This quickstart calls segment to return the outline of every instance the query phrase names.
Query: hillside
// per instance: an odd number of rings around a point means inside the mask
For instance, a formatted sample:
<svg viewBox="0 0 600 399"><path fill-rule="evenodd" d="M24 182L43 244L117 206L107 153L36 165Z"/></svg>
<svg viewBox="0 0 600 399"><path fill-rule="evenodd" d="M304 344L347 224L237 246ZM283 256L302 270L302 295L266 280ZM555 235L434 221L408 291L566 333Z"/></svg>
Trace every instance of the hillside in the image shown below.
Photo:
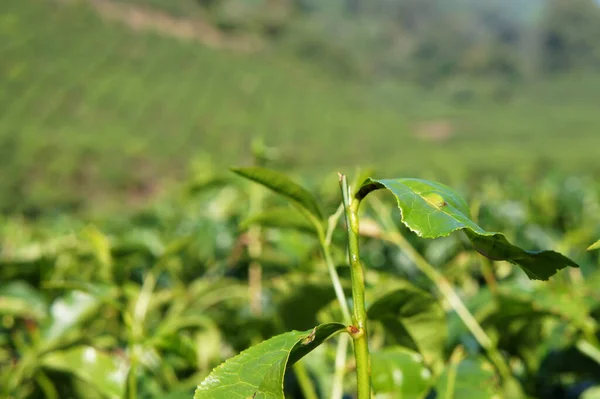
<svg viewBox="0 0 600 399"><path fill-rule="evenodd" d="M109 197L137 200L157 193L167 180L184 177L186 168L194 157L210 154L219 166L244 162L252 138L260 135L292 157L299 168L312 173L360 164L373 164L390 171L441 171L454 174L474 167L510 172L533 165L541 158L554 163L560 169L575 171L598 169L600 77L568 76L511 88L505 99L502 86L492 81L452 82L430 89L401 81L348 79L307 63L272 45L250 52L227 48L215 49L159 29L136 28L121 19L106 18L93 3L82 1L25 0L0 3L0 109L2 113L0 120L0 207L10 210L53 205L74 206L102 201ZM143 8L162 12L150 5Z"/></svg>

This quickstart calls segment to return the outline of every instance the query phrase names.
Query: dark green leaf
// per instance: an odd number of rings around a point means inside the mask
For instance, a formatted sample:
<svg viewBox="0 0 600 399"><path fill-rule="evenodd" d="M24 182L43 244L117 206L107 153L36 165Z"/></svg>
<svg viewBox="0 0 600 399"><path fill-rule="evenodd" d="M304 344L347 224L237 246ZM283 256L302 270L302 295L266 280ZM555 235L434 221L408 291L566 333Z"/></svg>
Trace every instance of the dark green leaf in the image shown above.
<svg viewBox="0 0 600 399"><path fill-rule="evenodd" d="M317 313L323 308L335 300L335 294L330 281L319 276L310 277L303 273L301 274L288 274L282 281L278 281L277 285L281 291L281 299L276 298L277 308L285 329L292 330L303 330L318 324L317 317ZM349 295L350 289L345 289Z"/></svg>
<svg viewBox="0 0 600 399"><path fill-rule="evenodd" d="M128 372L128 366L125 359L102 352L101 352L90 346L79 346L63 351L53 351L42 358L42 365L47 368L61 371L69 373L87 382L106 397L117 399L122 398L125 392L126 380Z"/></svg>
<svg viewBox="0 0 600 399"><path fill-rule="evenodd" d="M315 216L322 221L322 215L318 205L313 195L307 190L294 182L284 175L266 168L254 167L246 168L232 168L232 172L263 185L291 200Z"/></svg>
<svg viewBox="0 0 600 399"><path fill-rule="evenodd" d="M410 350L400 347L391 347L372 353L372 382L375 393L380 394L386 394L385 399L419 399L426 396L431 385L431 374L427 367L424 365L422 356Z"/></svg>
<svg viewBox="0 0 600 399"><path fill-rule="evenodd" d="M447 335L447 325L444 310L435 298L427 292L416 287L407 282L402 282L399 287L381 297L370 306L367 313L370 319L380 321L396 340L397 344L410 348L422 354L427 364L434 367L439 366L443 360L443 350Z"/></svg>
<svg viewBox="0 0 600 399"><path fill-rule="evenodd" d="M343 324L331 323L319 326L307 331L293 331L276 336L248 349L214 369L210 375L199 385L194 395L194 399L284 399L283 380L286 369L318 346L332 335L347 328Z"/></svg>
<svg viewBox="0 0 600 399"><path fill-rule="evenodd" d="M471 241L478 252L487 257L494 260L504 260L520 266L531 279L546 280L560 270L568 266L579 267L576 263L564 256L554 251L527 251L509 243L502 233L487 232L470 219L470 214L468 206L462 197L450 188L442 184L421 179L407 178L378 180L367 179L355 196L363 199L369 192L379 189L386 188L394 194L402 214L402 221L407 227L418 235L425 238L433 238L444 237L457 230L463 230Z"/></svg>
<svg viewBox="0 0 600 399"><path fill-rule="evenodd" d="M240 229L246 229L253 224L257 224L264 227L283 228L293 229L311 234L316 234L315 226L307 220L308 219L293 209L285 208L272 208L251 216L242 221L240 224Z"/></svg>
<svg viewBox="0 0 600 399"><path fill-rule="evenodd" d="M589 251L596 250L600 249L600 240L599 240L594 243L595 244L590 245L587 249Z"/></svg>
<svg viewBox="0 0 600 399"><path fill-rule="evenodd" d="M488 399L501 398L500 391L497 380L491 365L480 360L467 359L452 362L444 371L436 383L437 398L442 399Z"/></svg>

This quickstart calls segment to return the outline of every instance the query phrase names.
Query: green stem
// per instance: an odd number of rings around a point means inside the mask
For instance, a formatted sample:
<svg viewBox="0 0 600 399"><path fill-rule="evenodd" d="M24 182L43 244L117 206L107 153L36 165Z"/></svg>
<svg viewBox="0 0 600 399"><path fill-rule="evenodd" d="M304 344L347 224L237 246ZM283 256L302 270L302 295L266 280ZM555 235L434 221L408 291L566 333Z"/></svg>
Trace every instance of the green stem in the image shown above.
<svg viewBox="0 0 600 399"><path fill-rule="evenodd" d="M337 299L341 309L344 318L344 322L348 324L352 320L348 304L347 305L345 294L341 282L331 255L330 247L322 241L321 244L323 254L328 270Z"/></svg>
<svg viewBox="0 0 600 399"><path fill-rule="evenodd" d="M247 233L248 241L247 248L251 261L249 266L248 281L249 302L251 311L253 315L258 316L262 314L262 268L258 260L262 252L261 233L261 228L258 226L252 226ZM259 212L262 207L262 192L260 186L252 186L250 194L250 199L249 214L254 214Z"/></svg>
<svg viewBox="0 0 600 399"><path fill-rule="evenodd" d="M371 204L378 215L386 231L384 238L398 246L410 257L415 264L434 284L438 290L454 310L478 342L486 351L490 359L497 369L503 379L512 379L512 374L508 365L492 341L482 328L476 319L467 308L446 278L441 274L418 253L414 248L400 233L397 227L385 212L384 207L380 200L374 198Z"/></svg>
<svg viewBox="0 0 600 399"><path fill-rule="evenodd" d="M351 198L346 176L340 174L340 183L345 211L348 240L348 248L351 273L353 304L353 327L351 334L354 340L354 351L356 363L356 368L358 395L358 399L367 399L371 398L370 378L370 356L368 346L368 336L364 293L365 295L364 271L360 259L358 238L359 228L358 209L360 204L360 200Z"/></svg>
<svg viewBox="0 0 600 399"><path fill-rule="evenodd" d="M335 369L332 387L331 399L342 399L343 395L343 391L344 379L346 372L346 366L347 348L349 341L350 334L340 334L336 351L335 365Z"/></svg>
<svg viewBox="0 0 600 399"><path fill-rule="evenodd" d="M296 375L299 384L305 399L318 399L314 386L306 369L302 362L297 362L292 366Z"/></svg>
<svg viewBox="0 0 600 399"><path fill-rule="evenodd" d="M331 254L332 235L337 225L339 219L344 211L344 207L341 203L335 213L328 218L328 225L326 233L324 233L320 223L316 223L320 244L330 277L345 323L349 325L352 321L351 315L344 291ZM336 356L334 376L332 387L331 399L341 399L343 395L343 381L346 370L346 357L349 338L348 334L340 334L336 352Z"/></svg>

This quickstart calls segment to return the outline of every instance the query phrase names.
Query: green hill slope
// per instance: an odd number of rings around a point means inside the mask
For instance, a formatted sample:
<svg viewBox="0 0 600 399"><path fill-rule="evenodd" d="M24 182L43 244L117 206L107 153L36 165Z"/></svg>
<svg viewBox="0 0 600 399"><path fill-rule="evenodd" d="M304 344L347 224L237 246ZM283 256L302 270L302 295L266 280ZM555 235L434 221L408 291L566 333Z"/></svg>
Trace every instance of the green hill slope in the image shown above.
<svg viewBox="0 0 600 399"><path fill-rule="evenodd" d="M184 41L162 34L135 30L127 26L103 20L87 2L22 0L0 3L0 208L6 209L63 204L88 203L114 195L151 195L164 178L181 176L192 157L207 151L222 165L243 162L251 138L260 135L292 155L305 170L315 171L328 168L372 163L393 171L428 169L448 171L467 169L474 164L511 170L545 157L560 163L560 167L575 170L596 164L600 144L599 79L563 80L516 91L511 102L499 103L487 98L465 103L453 102L447 88L425 91L409 84L350 82L281 54L275 47L251 55L206 48L193 41ZM467 89L476 92L489 90L483 84Z"/></svg>

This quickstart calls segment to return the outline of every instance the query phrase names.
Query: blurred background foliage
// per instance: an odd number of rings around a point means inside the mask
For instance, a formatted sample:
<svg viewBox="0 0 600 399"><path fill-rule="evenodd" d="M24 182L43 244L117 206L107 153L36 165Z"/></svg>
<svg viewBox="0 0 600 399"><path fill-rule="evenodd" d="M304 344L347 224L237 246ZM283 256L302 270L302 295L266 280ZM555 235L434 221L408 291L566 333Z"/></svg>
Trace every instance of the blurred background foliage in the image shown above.
<svg viewBox="0 0 600 399"><path fill-rule="evenodd" d="M290 328L306 329L339 316L316 239L305 231L249 227L246 219L261 210L286 205L261 189L233 177L226 166L257 163L287 171L317 194L329 214L340 204L335 171L354 172L356 165L372 166L377 177L412 176L437 179L454 187L470 201L474 218L487 229L504 231L510 240L530 249L553 248L570 256L582 266L579 272L562 272L548 284L537 284L502 262L485 263L458 237L423 242L403 230L409 240L454 286L506 358L529 397L595 399L600 381L600 348L596 347L600 317L598 253L584 250L600 237L600 6L592 0L21 0L0 1L0 394L10 398L191 397L194 388L214 366L251 345ZM401 279L435 292L400 248L372 237L363 238L371 295ZM478 362L484 353L448 307L447 358L459 349ZM328 394L336 346L326 345L305 360L322 398ZM346 276L344 243L334 237L335 259ZM302 398L293 374L287 379L290 397ZM374 348L390 340L380 328L374 327ZM400 216L388 197L382 197L398 225ZM379 224L378 214L368 207L364 217ZM350 372L346 391L353 392Z"/></svg>
<svg viewBox="0 0 600 399"><path fill-rule="evenodd" d="M260 136L283 151L287 164L314 176L327 169L371 164L388 173L414 174L429 170L450 179L472 171L510 174L540 164L572 172L597 172L600 87L600 9L593 0L536 0L518 1L484 0L330 0L26 0L1 2L0 9L0 159L0 208L6 211L25 211L33 214L53 208L73 210L126 201L136 203L165 190L170 181L184 179L191 160L200 153L211 153L218 168L249 159L250 138Z"/></svg>

